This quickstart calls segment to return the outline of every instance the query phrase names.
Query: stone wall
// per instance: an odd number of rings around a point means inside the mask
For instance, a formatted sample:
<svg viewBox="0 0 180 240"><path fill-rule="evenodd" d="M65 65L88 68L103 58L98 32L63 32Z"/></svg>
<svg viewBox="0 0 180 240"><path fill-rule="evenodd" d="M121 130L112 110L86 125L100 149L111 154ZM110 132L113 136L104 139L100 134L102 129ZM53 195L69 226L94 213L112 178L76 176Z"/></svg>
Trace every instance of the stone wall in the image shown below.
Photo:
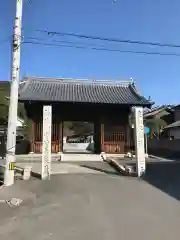
<svg viewBox="0 0 180 240"><path fill-rule="evenodd" d="M170 158L180 159L180 139L176 140L163 139L159 140L154 139L152 140L148 140L148 154L151 154L163 157Z"/></svg>

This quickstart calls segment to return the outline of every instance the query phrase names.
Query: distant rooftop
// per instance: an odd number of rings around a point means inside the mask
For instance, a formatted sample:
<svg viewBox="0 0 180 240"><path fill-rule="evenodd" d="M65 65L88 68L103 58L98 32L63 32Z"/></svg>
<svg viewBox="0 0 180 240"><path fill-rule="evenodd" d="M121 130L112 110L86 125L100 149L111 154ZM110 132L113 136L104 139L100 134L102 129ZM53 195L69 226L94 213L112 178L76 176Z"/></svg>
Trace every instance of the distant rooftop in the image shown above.
<svg viewBox="0 0 180 240"><path fill-rule="evenodd" d="M166 129L173 128L180 127L180 119L179 121L173 122L173 123L166 126L163 128Z"/></svg>
<svg viewBox="0 0 180 240"><path fill-rule="evenodd" d="M160 105L162 106L157 106L153 108L149 109L145 109L144 112L144 117L148 117L153 116L160 112L164 110L167 110L168 112L171 111L169 112L173 111L176 106L177 105Z"/></svg>

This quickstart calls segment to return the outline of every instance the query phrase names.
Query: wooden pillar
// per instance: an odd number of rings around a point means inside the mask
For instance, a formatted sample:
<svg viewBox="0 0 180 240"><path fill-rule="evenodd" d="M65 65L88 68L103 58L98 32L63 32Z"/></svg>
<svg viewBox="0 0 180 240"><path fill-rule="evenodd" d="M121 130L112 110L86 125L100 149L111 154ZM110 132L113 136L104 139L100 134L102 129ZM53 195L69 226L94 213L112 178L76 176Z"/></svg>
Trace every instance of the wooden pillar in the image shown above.
<svg viewBox="0 0 180 240"><path fill-rule="evenodd" d="M36 120L33 125L34 127L33 126L34 131L33 129L34 133L34 142L33 146L35 147L33 147L34 153L42 153L42 144L43 138L42 140L43 135L42 137L43 133L43 123L40 121Z"/></svg>
<svg viewBox="0 0 180 240"><path fill-rule="evenodd" d="M132 150L130 148L131 144L130 140L131 138L130 129L129 125L126 125L126 145L125 152L129 152Z"/></svg>
<svg viewBox="0 0 180 240"><path fill-rule="evenodd" d="M61 119L59 126L59 152L63 152L63 122Z"/></svg>
<svg viewBox="0 0 180 240"><path fill-rule="evenodd" d="M135 153L133 152L135 152L135 148L134 135L134 128L130 128L130 148L131 152Z"/></svg>
<svg viewBox="0 0 180 240"><path fill-rule="evenodd" d="M100 132L101 138L101 152L104 152L104 125L102 122L100 126L101 130Z"/></svg>
<svg viewBox="0 0 180 240"><path fill-rule="evenodd" d="M94 124L94 153L99 154L101 153L101 126L99 122L97 121L95 121Z"/></svg>
<svg viewBox="0 0 180 240"><path fill-rule="evenodd" d="M30 132L31 130L30 135L30 152L33 153L35 152L35 145L34 147L35 143L35 124L34 120L31 120L30 124L31 124Z"/></svg>

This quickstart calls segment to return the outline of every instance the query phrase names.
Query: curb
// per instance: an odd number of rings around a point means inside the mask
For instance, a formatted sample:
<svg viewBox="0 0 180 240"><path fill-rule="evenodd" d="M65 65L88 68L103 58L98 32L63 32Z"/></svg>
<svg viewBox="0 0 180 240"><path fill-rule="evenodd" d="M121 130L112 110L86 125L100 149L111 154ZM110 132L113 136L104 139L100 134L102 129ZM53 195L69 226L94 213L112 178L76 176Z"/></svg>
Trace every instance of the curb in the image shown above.
<svg viewBox="0 0 180 240"><path fill-rule="evenodd" d="M153 155L149 155L149 158L157 159L162 160L167 160L167 161L172 159L168 159L166 158L160 157Z"/></svg>
<svg viewBox="0 0 180 240"><path fill-rule="evenodd" d="M153 155L149 155L150 158L160 158L157 156Z"/></svg>

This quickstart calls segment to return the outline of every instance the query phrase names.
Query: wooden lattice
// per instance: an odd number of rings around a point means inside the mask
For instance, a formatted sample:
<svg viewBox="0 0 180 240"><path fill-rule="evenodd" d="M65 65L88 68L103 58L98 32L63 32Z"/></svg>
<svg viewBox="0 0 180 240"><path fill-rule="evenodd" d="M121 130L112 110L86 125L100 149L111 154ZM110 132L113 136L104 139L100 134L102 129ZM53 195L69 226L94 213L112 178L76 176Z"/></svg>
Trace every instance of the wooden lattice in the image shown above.
<svg viewBox="0 0 180 240"><path fill-rule="evenodd" d="M108 153L124 153L125 141L126 136L125 127L121 126L108 125L104 125L104 144L103 142L104 147L104 151Z"/></svg>
<svg viewBox="0 0 180 240"><path fill-rule="evenodd" d="M52 152L55 153L59 152L60 150L62 138L61 137L61 124L57 123L53 123L52 126ZM35 153L41 153L42 151L42 144L43 128L43 124L41 123L35 123L34 132L34 140L33 144L34 146L33 148Z"/></svg>

